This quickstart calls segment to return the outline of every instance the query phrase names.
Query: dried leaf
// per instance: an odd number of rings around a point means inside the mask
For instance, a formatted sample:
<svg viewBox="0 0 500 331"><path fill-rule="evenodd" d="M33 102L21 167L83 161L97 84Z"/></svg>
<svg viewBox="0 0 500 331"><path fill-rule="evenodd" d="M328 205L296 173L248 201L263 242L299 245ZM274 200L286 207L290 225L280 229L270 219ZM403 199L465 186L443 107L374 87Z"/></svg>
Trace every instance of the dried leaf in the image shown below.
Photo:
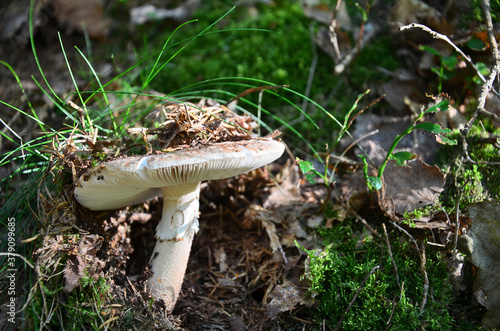
<svg viewBox="0 0 500 331"><path fill-rule="evenodd" d="M272 301L264 306L268 309L267 314L270 319L276 319L280 313L291 311L298 305L308 305L302 298L303 295L295 285L287 281L286 281L281 285L277 285L273 290L269 296Z"/></svg>
<svg viewBox="0 0 500 331"><path fill-rule="evenodd" d="M404 25L412 23L421 23L426 25L432 28L438 28L442 26L441 19L441 13L436 9L428 5L424 1L416 0L398 0L395 4L391 12L391 21L399 23Z"/></svg>
<svg viewBox="0 0 500 331"><path fill-rule="evenodd" d="M67 27L70 32L74 30L82 32L86 30L91 38L99 40L105 40L109 29L109 20L103 15L104 9L104 5L102 0L75 1L73 0L49 0L46 2L53 7L53 11L56 18L59 22Z"/></svg>
<svg viewBox="0 0 500 331"><path fill-rule="evenodd" d="M431 166L418 158L416 159L407 161L408 167L400 167L396 165L394 161L390 161L384 173L385 193L384 199L389 199L393 201L396 214L402 215L406 213L433 203L438 197L443 188L445 181L445 175L441 172L437 166Z"/></svg>
<svg viewBox="0 0 500 331"><path fill-rule="evenodd" d="M347 138L342 141L342 146L347 146L352 143L352 139L357 139L377 130L380 131L376 134L371 136L367 139L360 141L359 145L362 149L356 149L356 154L364 153L368 156L367 160L372 160L376 165L380 165L385 157L396 136L405 131L412 122L410 117L399 118L393 117L378 116L374 114L365 114L356 120L356 126L352 133L353 138ZM402 151L408 151L417 155L426 162L432 163L436 149L440 146L435 140L433 136L426 134L420 134L415 130L414 132L404 137L399 143L394 153Z"/></svg>
<svg viewBox="0 0 500 331"><path fill-rule="evenodd" d="M488 310L482 320L482 326L489 329L500 327L500 205L495 201L485 201L469 206L469 215L471 222L471 226L467 233L460 237L460 242L461 249L465 251L472 263L477 267L477 271L473 286L473 295L478 302Z"/></svg>
<svg viewBox="0 0 500 331"><path fill-rule="evenodd" d="M67 262L67 266L64 272L65 285L64 290L66 292L70 292L80 284L80 280L84 277L90 277L94 280L97 280L100 275L104 266L104 262L97 258L96 254L100 249L103 242L103 237L96 235L89 235L80 239L69 252L70 255Z"/></svg>

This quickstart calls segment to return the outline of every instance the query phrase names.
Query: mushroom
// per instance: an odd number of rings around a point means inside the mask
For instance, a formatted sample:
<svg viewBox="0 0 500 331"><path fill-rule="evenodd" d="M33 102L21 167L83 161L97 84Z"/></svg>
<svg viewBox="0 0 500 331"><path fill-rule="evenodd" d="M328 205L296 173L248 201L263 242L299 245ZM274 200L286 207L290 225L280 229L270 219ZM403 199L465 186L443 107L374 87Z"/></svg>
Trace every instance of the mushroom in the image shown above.
<svg viewBox="0 0 500 331"><path fill-rule="evenodd" d="M200 182L204 180L214 180L232 177L263 166L272 162L281 156L284 150L284 144L270 138L258 138L244 141L218 143L211 145L184 149L162 154L121 158L103 163L98 167L81 176L75 188L74 196L81 205L92 210L103 210L116 209L143 202L161 193L163 197L163 208L161 220L156 229L156 244L151 260L153 275L149 278L148 285L154 298L164 300L168 310L172 310L179 295L188 260L193 238L198 228Z"/></svg>

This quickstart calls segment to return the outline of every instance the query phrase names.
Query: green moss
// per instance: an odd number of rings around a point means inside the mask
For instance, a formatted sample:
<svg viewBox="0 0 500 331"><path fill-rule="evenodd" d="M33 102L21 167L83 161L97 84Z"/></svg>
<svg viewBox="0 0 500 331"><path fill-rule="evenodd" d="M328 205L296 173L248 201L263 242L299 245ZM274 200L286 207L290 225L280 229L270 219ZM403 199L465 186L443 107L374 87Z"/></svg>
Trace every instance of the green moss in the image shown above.
<svg viewBox="0 0 500 331"><path fill-rule="evenodd" d="M477 21L480 22L484 22L484 16L482 12L481 2L483 1L479 0L473 0L471 1L470 2L471 12L470 14L465 16L464 19L469 20ZM491 14L493 22L497 22L500 21L500 0L491 0L490 3L491 10Z"/></svg>
<svg viewBox="0 0 500 331"><path fill-rule="evenodd" d="M399 330L416 330L423 326L427 330L452 330L454 321L448 309L453 305L452 289L448 281L448 273L439 253L427 247L427 256L426 268L429 279L429 293L424 310L420 314L420 306L423 299L424 283L417 251L398 231L391 233L390 239L394 260L397 266L401 287L397 283L392 262L385 244L370 235L357 224L344 221L329 229L322 229L318 232L323 236L325 248L321 253L314 251L307 251L310 260L307 278L310 282L311 294L317 297L317 307L312 313L318 321L325 321L330 328L335 327L345 313L342 330L382 329ZM360 286L359 294L346 315L345 312ZM373 270L363 286L362 281ZM377 265L379 268L373 271Z"/></svg>
<svg viewBox="0 0 500 331"><path fill-rule="evenodd" d="M360 52L351 65L351 79L356 85L364 88L367 83L373 84L382 82L391 79L389 77L375 68L380 67L393 72L401 66L396 56L396 51L394 50L391 38L387 36L381 36L381 37L371 40Z"/></svg>
<svg viewBox="0 0 500 331"><path fill-rule="evenodd" d="M45 327L57 329L63 326L67 330L99 330L100 325L103 323L104 307L108 302L110 293L109 288L104 277L100 277L95 281L86 273L84 277L80 280L80 286L69 293L63 292L62 279L52 280L46 283L40 281L40 289L44 292L36 291L29 307L33 329L42 329ZM65 257L61 261L60 268L63 269ZM50 309L54 311L48 316L41 312L47 313ZM57 305L51 306L57 301Z"/></svg>
<svg viewBox="0 0 500 331"><path fill-rule="evenodd" d="M461 146L447 147L443 147L438 154L436 162L447 175L447 179L445 190L440 197L444 206L454 209L460 192L461 196L460 206L461 210L466 210L469 204L477 202L488 198L500 200L500 169L497 164L491 164L491 162L500 162L500 153L491 140L486 139L492 135L484 132L493 132L490 134L495 135L500 134L500 129L495 129L490 123L486 122L482 124L477 123L470 131L467 139L469 157L477 163L466 162L463 156ZM452 138L457 139L461 142L461 135L457 131Z"/></svg>

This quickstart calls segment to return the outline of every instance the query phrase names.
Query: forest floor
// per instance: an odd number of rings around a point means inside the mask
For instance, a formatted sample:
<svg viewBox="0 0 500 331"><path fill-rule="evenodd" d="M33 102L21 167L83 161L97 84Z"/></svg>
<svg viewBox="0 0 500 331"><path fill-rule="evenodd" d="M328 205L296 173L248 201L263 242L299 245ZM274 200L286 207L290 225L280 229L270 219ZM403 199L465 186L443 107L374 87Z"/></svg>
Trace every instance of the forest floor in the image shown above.
<svg viewBox="0 0 500 331"><path fill-rule="evenodd" d="M473 258L466 259L454 236L466 234L473 218L479 219L499 212L497 205L483 204L468 210L469 206L498 196L498 189L489 189L488 184L500 183L495 165L498 160L498 125L482 120L478 135L468 137L469 153L486 161L484 170L468 165L460 155L462 149L459 130L473 116L481 85L471 82L477 76L462 55L455 53L450 45L417 28L405 34L393 33L393 49L399 48L409 67L390 72L384 83L363 85L363 89L372 88L371 101L362 101L363 108L345 118L352 135L339 140L326 168L334 179L322 177L324 166L286 130L280 138L289 146L284 156L270 166L230 179L203 183L200 200L200 229L194 240L181 295L172 313L164 313L164 303L154 301L148 292L149 260L155 244L155 229L161 216L162 204L160 197L136 207L107 213L86 211L73 200L71 182L63 194L40 187L38 206L28 226L35 239L28 260L46 268L35 272L45 283L44 294L22 297L31 304L14 327L0 317L0 325L6 330L21 326L40 329L71 328L68 313L75 329L119 329L252 330L357 329L370 325L390 329L405 326L405 318L411 318L424 329L481 329L480 324L498 326L494 315L495 285L473 282L478 269ZM88 39L72 22L75 9L59 9L55 0L35 11L34 34L38 63L33 54L28 25L29 3L2 6L0 60L12 66L24 90L24 94L7 66L0 67L0 95L3 102L14 107L1 106L1 119L6 122L0 146L2 156L17 148L15 136L27 141L43 136L37 123L14 108L31 114L28 99L39 120L59 131L68 120L43 91L46 79L56 94L64 98L76 89L67 64L77 72L88 70L73 46L85 51L92 39L92 66L105 80L124 71L120 69L134 64L138 52L125 38L135 27L117 17L96 16L102 1L90 1ZM391 8L392 14L405 24L418 22L453 37L473 55L473 61L489 63L488 38L484 31L458 28L456 21L464 14L459 5L450 9L429 1L416 1L421 7ZM368 190L367 176L377 177L377 166L372 166L364 173L362 160L356 157L362 153L376 165L382 164L395 137L410 127L419 111L430 108L448 97L450 108L429 116L425 119L455 132L448 137L459 140L459 146L440 148L442 133L420 134L411 131L393 152L412 152L405 167L396 166L396 160L388 162L381 190ZM332 7L304 2L304 17L327 28L331 21ZM337 34L343 56L370 43L368 23L364 22L365 34L348 42L342 39L359 32L351 30ZM335 57L337 51L319 28L315 38L321 58ZM22 176L1 187L3 203L22 185ZM331 60L330 72L346 76L345 81L353 84L341 65L349 67L350 61ZM184 21L200 8L198 1L187 1L174 8L183 9ZM0 178L7 178L21 165L18 159L0 166ZM252 16L280 4L249 3L246 10ZM176 27L180 21L168 20L146 26L151 29ZM500 113L497 96L491 95L485 108ZM319 170L309 172L297 164L296 155ZM82 92L90 82L78 77L76 83ZM68 271L71 260L81 264L75 272ZM490 298L477 288L492 287ZM369 311L385 311L376 321ZM470 40L482 41L484 49L471 45ZM426 43L433 44L426 52L417 46ZM380 103L373 113L367 111L371 104ZM22 284L28 294L33 281ZM434 92L436 98L425 98L427 92ZM66 50L62 53L58 30ZM129 9L140 4L129 0ZM453 170L458 161L462 172ZM67 98L78 104L76 95ZM337 274L344 267L345 276ZM117 83L112 89L124 88Z"/></svg>

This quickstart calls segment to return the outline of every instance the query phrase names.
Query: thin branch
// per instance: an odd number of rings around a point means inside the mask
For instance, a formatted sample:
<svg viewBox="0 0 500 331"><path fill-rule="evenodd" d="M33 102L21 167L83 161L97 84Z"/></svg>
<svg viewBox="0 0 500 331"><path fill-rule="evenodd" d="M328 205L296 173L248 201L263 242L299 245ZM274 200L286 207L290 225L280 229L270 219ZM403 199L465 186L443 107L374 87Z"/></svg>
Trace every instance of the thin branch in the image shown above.
<svg viewBox="0 0 500 331"><path fill-rule="evenodd" d="M456 204L456 212L455 227L455 231L453 245L453 262L455 262L456 261L458 237L459 229L459 218L460 206L460 202L462 195L463 191L459 189L459 193ZM464 185L468 185L469 179L466 184Z"/></svg>
<svg viewBox="0 0 500 331"><path fill-rule="evenodd" d="M500 70L500 54L493 29L490 4L488 0L484 0L481 2L485 18L489 42L490 42L490 47L492 51L493 67L488 78L482 86L480 95L478 98L478 104L475 112L469 121L461 131L465 151L466 159L470 162L470 158L466 150L466 145L465 138L468 134L478 115L487 116L495 120L499 117L489 112L485 108L485 103L489 92L493 90L493 84L495 81Z"/></svg>
<svg viewBox="0 0 500 331"><path fill-rule="evenodd" d="M347 314L355 301L360 292L364 286L365 283L368 279L374 272L380 268L379 264L378 266L373 267L363 280L358 289L347 308L343 315L336 326L334 330L338 330L341 326L344 319Z"/></svg>
<svg viewBox="0 0 500 331"><path fill-rule="evenodd" d="M402 290L402 289L399 278L398 269L395 261L393 257L391 246L389 240L388 234L386 228L385 223L382 224L386 241L388 249L389 255L391 259L395 272L396 279L399 289Z"/></svg>
<svg viewBox="0 0 500 331"><path fill-rule="evenodd" d="M336 4L329 27L330 37L330 41L334 49L337 60L341 60L341 59L340 48L339 50L337 35L335 29L337 26L337 20L336 15L340 7L342 0L337 0Z"/></svg>
<svg viewBox="0 0 500 331"><path fill-rule="evenodd" d="M424 285L423 298L420 307L420 313L422 313L425 307L427 301L429 286L429 281L425 266L426 264L425 247L420 248L415 238L403 228L396 223L391 221L388 221L393 225L408 236L412 241L416 247L420 261L420 265L423 276Z"/></svg>
<svg viewBox="0 0 500 331"><path fill-rule="evenodd" d="M420 315L424 311L427 300L429 287L429 281L428 276L426 270L426 264L425 245L419 253L421 265L421 269L423 274L424 280L424 288L422 301L420 307Z"/></svg>
<svg viewBox="0 0 500 331"><path fill-rule="evenodd" d="M370 232L378 238L378 239L383 240L383 238L379 235L375 229L368 224L364 218L357 214L356 215L356 219L362 223Z"/></svg>
<svg viewBox="0 0 500 331"><path fill-rule="evenodd" d="M430 34L433 38L445 41L447 43L458 53L463 57L466 61L476 72L479 77L483 83L487 80L485 78L480 72L472 61L469 55L467 55L457 46L445 35L439 33L422 24L416 23L411 23L411 24L400 27L400 32L409 29L418 28Z"/></svg>

